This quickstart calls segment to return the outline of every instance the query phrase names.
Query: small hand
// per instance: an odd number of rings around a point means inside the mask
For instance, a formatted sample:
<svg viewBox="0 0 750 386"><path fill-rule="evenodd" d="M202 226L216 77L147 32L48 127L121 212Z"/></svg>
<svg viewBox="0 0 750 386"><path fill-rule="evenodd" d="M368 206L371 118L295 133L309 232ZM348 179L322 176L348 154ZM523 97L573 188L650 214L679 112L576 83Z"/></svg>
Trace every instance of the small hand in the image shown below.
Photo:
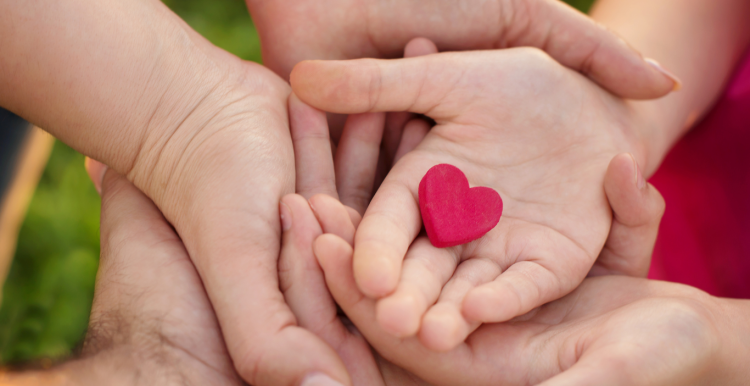
<svg viewBox="0 0 750 386"><path fill-rule="evenodd" d="M360 173L351 175L348 187L371 183L375 175L379 152L367 150L377 149L380 139L370 134L379 130L374 127L354 135L344 135L337 146L337 155L334 160L325 114L308 106L292 95L289 101L291 132L295 151L298 194L287 195L281 199L280 212L283 232L281 253L279 261L279 284L287 303L295 315L300 326L316 334L333 348L344 363L355 385L420 385L425 384L416 377L384 360L372 351L370 346L345 317L341 318L337 315L337 308L326 287L321 269L313 253L312 242L325 231L353 237L355 229L361 218L357 211L339 203L334 167L355 163L363 168ZM403 143L399 148L406 153L422 139L409 134L414 140ZM334 213L340 217L326 217L326 227L322 228L317 218L318 214ZM324 374L316 374L316 381L332 385L333 381Z"/></svg>
<svg viewBox="0 0 750 386"><path fill-rule="evenodd" d="M377 317L381 325L397 336L418 335L425 345L437 350L449 350L460 342L482 322L503 322L571 292L585 278L603 247L612 221L609 203L602 187L607 166L616 154L630 151L642 165L646 161L637 117L628 103L612 96L533 48L444 54L395 61L303 62L292 73L292 86L302 100L324 110L339 113L353 113L406 110L427 115L437 122L419 146L396 164L376 194L357 232L354 256L354 273L360 288L366 295L379 298ZM473 185L489 186L499 191L505 202L504 214L498 226L478 241L454 248L435 249L420 233L421 219L417 203L417 187L426 170L438 163L450 163L462 169Z"/></svg>
<svg viewBox="0 0 750 386"><path fill-rule="evenodd" d="M334 299L361 333L382 357L434 385L470 384L475 385L519 385L538 384L546 386L599 385L665 385L740 384L743 357L747 358L746 338L738 339L744 315L734 311L741 308L687 286L622 276L605 276L587 279L572 293L506 323L482 325L463 343L443 354L427 349L417 338L395 338L375 321L376 304L357 289L352 270L352 237L346 232L321 235L314 243L314 252L324 271L326 283ZM327 221L339 222L345 209L331 207L329 212L318 211L317 215L325 230Z"/></svg>

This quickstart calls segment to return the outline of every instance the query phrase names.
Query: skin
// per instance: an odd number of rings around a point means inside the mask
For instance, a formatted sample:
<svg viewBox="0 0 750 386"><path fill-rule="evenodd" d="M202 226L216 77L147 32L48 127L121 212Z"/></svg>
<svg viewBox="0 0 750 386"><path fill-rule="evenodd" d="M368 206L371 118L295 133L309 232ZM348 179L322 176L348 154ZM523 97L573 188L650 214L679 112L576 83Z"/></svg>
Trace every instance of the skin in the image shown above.
<svg viewBox="0 0 750 386"><path fill-rule="evenodd" d="M539 50L525 49L447 53L400 60L310 61L299 64L291 75L293 89L301 99L322 110L343 113L406 111L424 114L437 122L422 142L393 167L371 202L356 235L353 270L360 289L370 297L381 298L376 316L380 324L395 336L407 337L418 333L422 343L435 350L448 351L464 340L481 322L503 322L572 292L588 274L606 242L613 216L602 184L609 162L619 153L630 152L641 165L648 164L640 130L645 127L627 101L614 97L575 72L566 69ZM437 249L420 233L421 221L418 204L418 182L430 167L440 163L453 164L464 172L473 186L488 186L498 191L504 201L504 213L497 227L479 240L458 247Z"/></svg>
<svg viewBox="0 0 750 386"><path fill-rule="evenodd" d="M155 203L180 236L201 278L216 314L236 370L244 380L256 385L291 385L301 383L309 374L324 373L345 384L349 379L340 360L320 339L296 325L295 318L278 289L277 264L281 231L275 207L281 197L294 191L294 158L288 128L287 103L289 88L284 80L261 66L245 62L209 44L157 0L136 0L125 4L119 1L69 0L51 3L36 1L0 1L0 104L46 130L77 150L105 164L128 179ZM542 2L528 13L509 13L515 3L487 3L488 10L504 17L503 25L471 40L475 26L490 23L483 13L465 15L484 22L460 24L456 40L439 41L443 48L538 44L546 44L571 66L576 66L619 93L640 97L663 95L673 88L675 82L641 60L636 53L580 15L553 2ZM271 3L253 3L252 10L264 37L264 48L279 47L279 53L288 48L281 39L273 40L290 25L279 22L283 14ZM524 17L544 20L545 26L560 25L575 33L572 39L553 40L553 33L523 37ZM355 19L321 20L316 32L319 42L362 22ZM416 30L399 32L388 54L399 51ZM364 48L354 54L364 53L368 35L359 31L354 42ZM430 23L415 25L428 32L438 30ZM440 15L452 15L453 8L441 7ZM391 19L381 11L371 21ZM400 31L383 23L379 31ZM397 147L401 136L391 136L390 143ZM288 17L294 26L301 14ZM292 8L303 12L305 2ZM300 24L295 31L304 31L308 26ZM403 19L401 25L413 24L411 19ZM625 81L619 74L634 74ZM303 43L291 51L302 52ZM285 65L290 69L294 56Z"/></svg>
<svg viewBox="0 0 750 386"><path fill-rule="evenodd" d="M428 384L413 373L395 365L372 351L369 344L347 318L341 318L324 282L323 273L313 253L313 240L318 239L316 246L326 249L325 236L337 235L346 240L353 240L355 229L361 218L353 209L342 205L337 199L334 168L340 165L332 159L330 142L321 139L327 131L325 114L304 104L293 96L289 106L292 115L300 118L291 120L296 157L305 161L297 163L297 175L318 183L298 194L285 196L282 200L280 211L283 225L282 254L279 262L280 284L288 303L298 317L300 325L310 329L335 348L346 365L356 385L381 385L385 384L416 385ZM620 154L612 160L607 171L604 184L617 218L629 220L630 227L623 224L613 227L607 244L609 253L615 256L625 256L639 268L648 265L663 207L663 201L657 191L645 182L630 154ZM360 150L369 146L359 140L343 137L338 149L345 154L361 154ZM463 372L436 384L472 384L476 379L468 368L452 367ZM611 261L621 261L604 254L599 258L603 269ZM373 178L374 168L369 168L369 173L363 172L358 178L364 181ZM393 340L381 332L377 339ZM497 349L502 350L507 346L499 340ZM421 359L404 362L409 367ZM370 157L370 164L377 163L377 157ZM407 153L410 149L407 143L401 149ZM346 280L352 276L349 271L342 276ZM303 196L312 196L308 204ZM494 357L503 361L504 354ZM472 360L480 363L479 355ZM496 340L484 340L489 345ZM638 231L648 228L649 232Z"/></svg>
<svg viewBox="0 0 750 386"><path fill-rule="evenodd" d="M50 370L15 374L5 373L0 378L2 385L183 385L189 380L190 384L241 385L220 332L219 325L201 281L182 242L153 202L124 177L111 170L102 175L103 165L89 162L88 169L102 192L101 244L102 250L89 328L80 359L68 362Z"/></svg>

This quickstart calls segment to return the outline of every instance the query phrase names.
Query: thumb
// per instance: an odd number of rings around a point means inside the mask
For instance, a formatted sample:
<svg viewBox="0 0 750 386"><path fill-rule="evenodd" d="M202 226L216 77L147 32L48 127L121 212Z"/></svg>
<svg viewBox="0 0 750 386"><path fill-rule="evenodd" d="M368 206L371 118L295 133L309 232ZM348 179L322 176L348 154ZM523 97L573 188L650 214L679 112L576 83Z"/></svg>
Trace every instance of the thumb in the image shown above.
<svg viewBox="0 0 750 386"><path fill-rule="evenodd" d="M657 98L680 89L681 83L676 77L652 59L645 59L619 37L587 16L561 1L537 0L523 2L527 6L519 7L519 12L514 15L512 24L507 27L506 40L502 46L514 47L529 46L542 48L552 57L563 65L584 74L612 93L624 98L637 99L646 99ZM521 24L520 20L530 20Z"/></svg>
<svg viewBox="0 0 750 386"><path fill-rule="evenodd" d="M646 182L633 156L625 153L616 156L610 163L604 182L604 188L614 215L612 226L606 243L590 275L595 276L607 274L621 274L644 277L647 275L660 223L665 207L664 199L652 185Z"/></svg>

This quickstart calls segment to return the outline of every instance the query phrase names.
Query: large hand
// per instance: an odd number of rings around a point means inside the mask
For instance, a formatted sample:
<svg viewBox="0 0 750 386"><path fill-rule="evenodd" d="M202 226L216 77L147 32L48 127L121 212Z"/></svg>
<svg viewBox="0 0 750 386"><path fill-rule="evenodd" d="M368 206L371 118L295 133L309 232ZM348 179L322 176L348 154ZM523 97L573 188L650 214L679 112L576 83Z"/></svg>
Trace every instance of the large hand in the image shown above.
<svg viewBox="0 0 750 386"><path fill-rule="evenodd" d="M358 290L352 272L352 237L340 226L328 226L335 234L325 234L314 242L314 251L325 273L325 279L333 298L371 345L387 360L435 385L519 385L542 384L546 386L597 385L665 385L742 384L746 366L748 335L743 321L750 310L746 302L717 299L691 287L622 276L608 276L587 279L571 294L506 323L483 325L464 342L449 352L437 353L427 348L414 338L395 339L375 322L376 303ZM325 230L326 223L337 224L346 215L343 207L315 211Z"/></svg>
<svg viewBox="0 0 750 386"><path fill-rule="evenodd" d="M278 216L279 198L294 191L294 163L286 106L290 87L273 72L257 64L244 62L210 44L157 0L67 0L50 3L32 0L20 2L1 2L0 17L0 104L47 130L81 152L104 163L126 177L153 201L182 238L210 298L236 369L246 381L255 385L299 385L308 374L323 373L346 384L348 378L345 368L332 349L308 331L299 328L278 287L277 265L281 232Z"/></svg>
<svg viewBox="0 0 750 386"><path fill-rule="evenodd" d="M200 279L180 239L153 203L122 176L110 170L101 182L102 166L89 162L89 170L100 174L94 177L102 196L101 239L101 256L92 311L81 359L68 362L47 372L27 373L9 377L5 374L0 382L5 385L60 385L65 384L88 385L182 385L186 384L241 385L241 380L235 371L223 340L219 326Z"/></svg>
<svg viewBox="0 0 750 386"><path fill-rule="evenodd" d="M338 113L406 110L427 115L437 123L420 145L396 164L376 194L357 232L354 262L355 277L364 294L375 297L389 296L378 304L378 320L397 336L408 336L420 331L420 338L431 348L446 350L461 342L479 323L504 321L571 292L585 277L605 243L611 221L611 211L602 186L608 163L618 153L631 152L642 166L646 163L639 124L631 107L533 48L509 50L443 54L391 61L363 60L348 62L302 62L292 74L292 86L301 99L321 109ZM417 202L418 183L430 167L439 163L451 163L465 172L471 184L496 188L505 201L504 215L497 227L480 240L456 248L437 249L424 237L419 237L421 219Z"/></svg>
<svg viewBox="0 0 750 386"><path fill-rule="evenodd" d="M612 92L621 96L633 98L648 98L661 96L675 88L675 81L652 63L648 63L616 36L565 4L555 0L494 0L470 3L450 0L338 0L334 1L300 0L286 1L264 0L246 0L261 37L264 63L283 77L287 77L295 64L303 60L318 59L392 58L401 56L407 41L417 37L425 37L435 41L441 50L468 50L527 46L541 48L562 64L587 75Z"/></svg>

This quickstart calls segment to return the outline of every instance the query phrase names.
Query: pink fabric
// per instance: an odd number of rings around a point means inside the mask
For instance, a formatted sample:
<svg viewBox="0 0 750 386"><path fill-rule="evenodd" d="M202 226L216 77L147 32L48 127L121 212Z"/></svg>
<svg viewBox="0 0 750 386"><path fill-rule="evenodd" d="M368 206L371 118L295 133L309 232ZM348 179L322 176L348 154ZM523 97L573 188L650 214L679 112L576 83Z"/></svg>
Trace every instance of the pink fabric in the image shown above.
<svg viewBox="0 0 750 386"><path fill-rule="evenodd" d="M673 148L651 181L664 196L667 204L655 250L649 278L684 283L721 297L750 298L750 54L742 62L725 92L711 113Z"/></svg>

